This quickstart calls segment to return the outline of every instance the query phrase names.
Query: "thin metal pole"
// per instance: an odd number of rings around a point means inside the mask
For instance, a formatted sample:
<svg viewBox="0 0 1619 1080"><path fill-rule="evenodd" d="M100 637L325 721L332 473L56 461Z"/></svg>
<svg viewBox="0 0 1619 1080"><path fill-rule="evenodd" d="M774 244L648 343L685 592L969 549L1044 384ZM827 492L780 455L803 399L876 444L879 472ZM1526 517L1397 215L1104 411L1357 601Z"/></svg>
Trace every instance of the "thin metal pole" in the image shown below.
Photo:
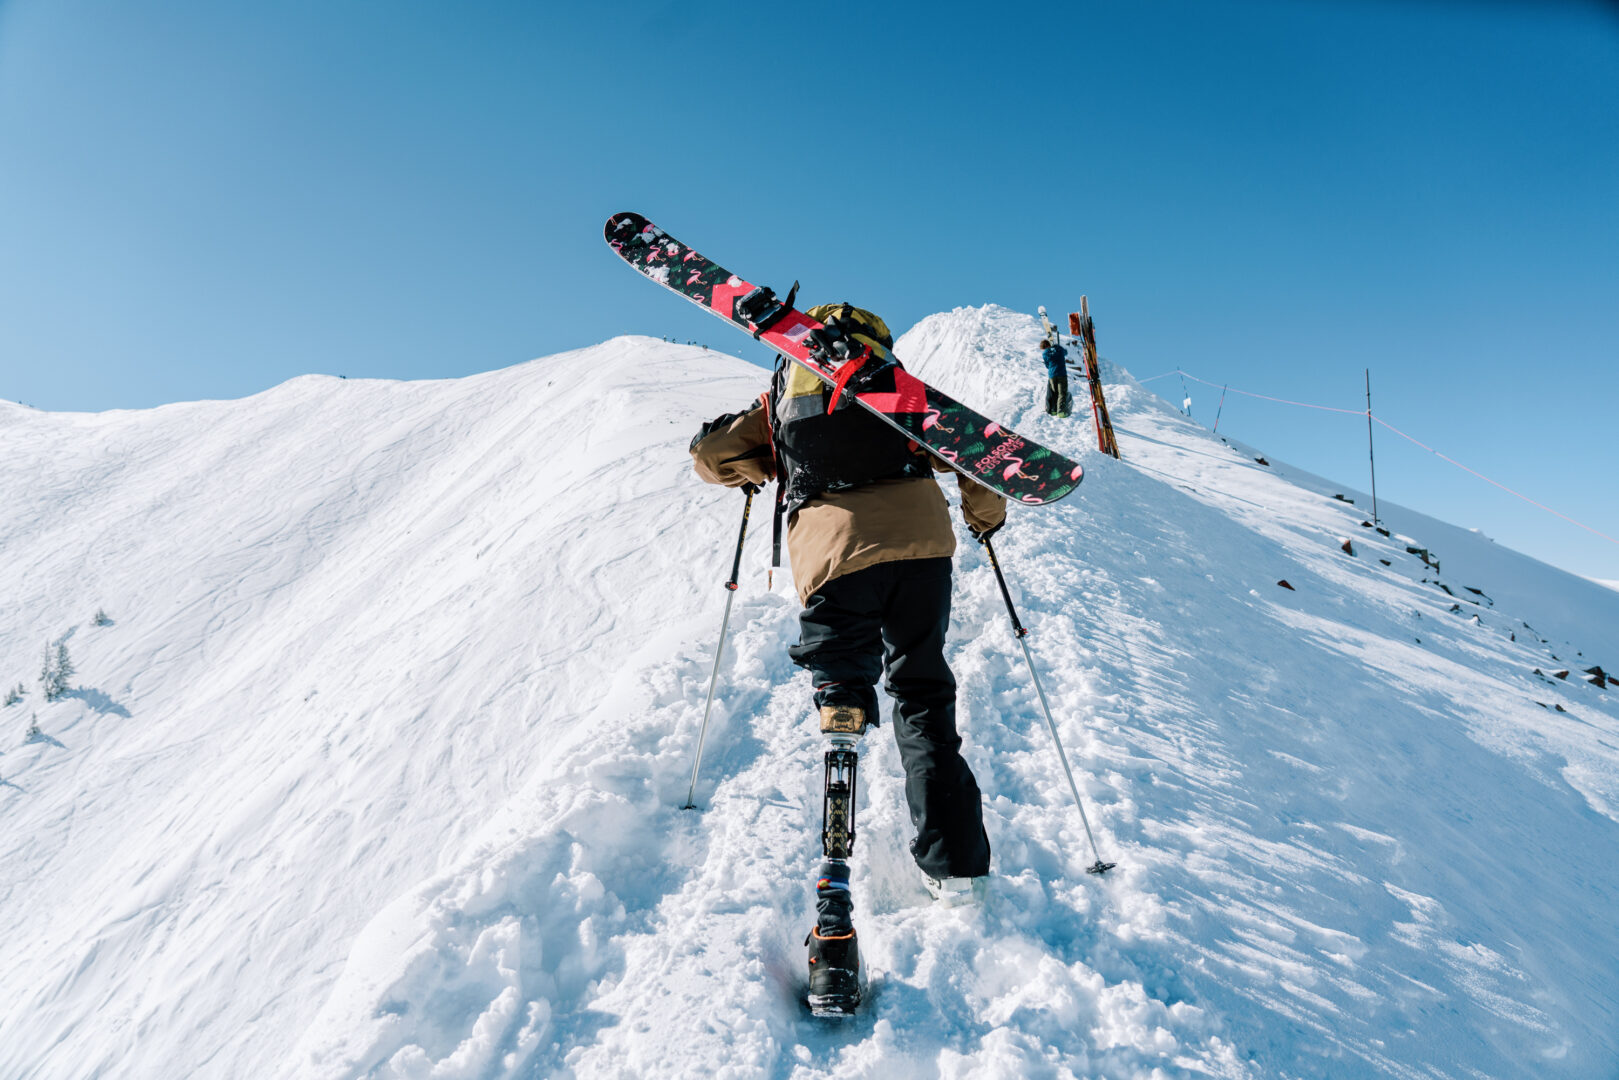
<svg viewBox="0 0 1619 1080"><path fill-rule="evenodd" d="M1366 386L1369 456L1371 468L1371 491L1373 502L1373 524L1380 524L1377 508L1377 502L1375 480L1375 456L1373 440L1373 428L1371 394L1369 376L1369 368L1366 368Z"/></svg>
<svg viewBox="0 0 1619 1080"><path fill-rule="evenodd" d="M1102 874L1117 865L1102 860L1084 808L1082 799L1064 750L1026 640L1028 632L1019 621L1001 568L988 536L981 540L985 548L1010 615L1015 634L1023 650L1042 709L1062 766L1067 778L1096 862L1086 869L1088 873Z"/></svg>
<svg viewBox="0 0 1619 1080"><path fill-rule="evenodd" d="M1217 433L1220 417L1223 410L1223 402L1228 389L1228 384L1222 387L1222 392L1212 432Z"/></svg>
<svg viewBox="0 0 1619 1080"><path fill-rule="evenodd" d="M740 562L751 510L752 497L758 489L754 484L746 484L744 488L746 499L730 578L725 584L727 596L720 634L716 646L714 663L695 755L687 800L682 809L695 809L694 795L708 723L715 694L723 649L733 602L738 585Z"/></svg>

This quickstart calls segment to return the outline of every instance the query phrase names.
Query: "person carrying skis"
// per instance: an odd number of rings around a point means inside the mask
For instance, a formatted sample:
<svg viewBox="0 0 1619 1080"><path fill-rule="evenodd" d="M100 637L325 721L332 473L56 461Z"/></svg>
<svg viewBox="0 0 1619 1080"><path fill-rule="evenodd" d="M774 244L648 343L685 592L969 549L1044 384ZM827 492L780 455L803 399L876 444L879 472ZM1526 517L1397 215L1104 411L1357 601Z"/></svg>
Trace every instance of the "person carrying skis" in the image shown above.
<svg viewBox="0 0 1619 1080"><path fill-rule="evenodd" d="M1071 407L1071 399L1069 394L1066 367L1066 351L1059 341L1047 338L1041 340L1040 345L1048 376L1048 384L1046 398L1046 412L1057 417L1068 417Z"/></svg>
<svg viewBox="0 0 1619 1080"><path fill-rule="evenodd" d="M744 412L724 415L704 425L690 446L696 472L704 481L734 487L777 479L777 534L784 513L794 581L801 601L800 641L788 650L793 662L811 672L820 729L828 741L823 818L823 856L816 887L818 920L808 936L811 1008L825 1015L851 1012L860 999L859 962L848 866L854 839L856 747L866 728L879 725L877 678L895 702L892 724L906 776L906 796L915 833L910 849L930 891L942 898L970 898L974 880L988 874L990 853L977 782L961 753L955 718L956 683L943 654L950 609L955 538L944 495L933 474L945 465L800 366L782 360L767 392ZM876 370L865 390L881 390L893 382L890 334L880 318L846 303L812 308L808 313ZM963 515L975 538L986 539L1005 523L1005 499L957 472Z"/></svg>

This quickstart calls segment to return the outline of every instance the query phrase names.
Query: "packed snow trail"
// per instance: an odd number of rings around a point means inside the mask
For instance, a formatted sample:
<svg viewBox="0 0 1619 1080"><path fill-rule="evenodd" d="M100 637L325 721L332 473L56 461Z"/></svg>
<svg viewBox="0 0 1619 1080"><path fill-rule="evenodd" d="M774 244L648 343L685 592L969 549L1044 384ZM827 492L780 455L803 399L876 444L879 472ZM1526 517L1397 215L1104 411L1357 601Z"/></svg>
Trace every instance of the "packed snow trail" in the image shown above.
<svg viewBox="0 0 1619 1080"><path fill-rule="evenodd" d="M933 908L911 866L898 760L886 727L864 739L854 889L873 995L860 1018L834 1027L808 1018L798 1000L819 843L819 751L805 678L786 660L798 610L787 581L764 591L769 523L755 515L694 811L682 810L742 498L692 479L684 448L696 423L748 401L765 375L736 359L634 338L454 383L398 384L300 380L254 399L94 417L0 413L0 446L45 479L2 474L15 515L0 538L30 569L0 568L1 598L22 600L0 631L0 683L29 678L42 642L67 630L86 692L37 711L53 744L4 745L3 917L19 927L18 963L1 977L0 1075L597 1076L1585 1077L1615 1071L1614 894L1619 782L1614 694L1580 680L1619 633L1619 597L1446 525L1385 505L1386 538L1321 481L1220 442L1110 367L1105 381L1124 461L1097 456L1089 424L1043 417L1035 319L991 306L930 317L895 347L929 381L1086 462L1085 488L1055 508L1017 509L996 542L1104 855L1121 865L1099 880L988 563L963 532L950 643L967 754L983 788L997 874L983 909ZM1444 559L1441 583L1407 547L1429 547Z"/></svg>

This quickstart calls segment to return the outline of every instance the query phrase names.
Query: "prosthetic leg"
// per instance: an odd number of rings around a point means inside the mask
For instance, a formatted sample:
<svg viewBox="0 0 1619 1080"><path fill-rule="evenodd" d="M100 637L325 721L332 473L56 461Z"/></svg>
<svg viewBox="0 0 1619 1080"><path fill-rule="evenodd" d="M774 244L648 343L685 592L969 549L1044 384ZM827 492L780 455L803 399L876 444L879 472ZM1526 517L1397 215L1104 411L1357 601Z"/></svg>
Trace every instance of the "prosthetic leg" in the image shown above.
<svg viewBox="0 0 1619 1080"><path fill-rule="evenodd" d="M809 1005L816 1016L842 1017L854 1013L861 997L857 938L853 926L848 862L854 846L858 752L856 748L867 724L864 710L856 706L830 705L821 707L821 729L829 745L824 757L825 773L823 800L823 860L817 885L817 924L805 942L809 948Z"/></svg>

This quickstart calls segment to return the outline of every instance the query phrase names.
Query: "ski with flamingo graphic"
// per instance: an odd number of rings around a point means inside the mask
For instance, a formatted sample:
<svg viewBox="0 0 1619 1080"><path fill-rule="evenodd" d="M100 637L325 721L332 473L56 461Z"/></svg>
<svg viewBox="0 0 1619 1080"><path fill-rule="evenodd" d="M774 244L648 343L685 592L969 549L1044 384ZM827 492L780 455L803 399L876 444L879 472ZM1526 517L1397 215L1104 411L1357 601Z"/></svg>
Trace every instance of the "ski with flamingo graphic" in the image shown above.
<svg viewBox="0 0 1619 1080"><path fill-rule="evenodd" d="M861 381L852 380L858 358L846 360L818 346L822 324L792 306L793 292L783 301L768 288L751 284L678 241L637 213L619 213L608 220L604 232L608 245L635 270L707 310L804 367L963 474L1013 500L1034 506L1053 502L1072 492L1084 478L1081 465L987 418L905 371L901 365L862 373Z"/></svg>

